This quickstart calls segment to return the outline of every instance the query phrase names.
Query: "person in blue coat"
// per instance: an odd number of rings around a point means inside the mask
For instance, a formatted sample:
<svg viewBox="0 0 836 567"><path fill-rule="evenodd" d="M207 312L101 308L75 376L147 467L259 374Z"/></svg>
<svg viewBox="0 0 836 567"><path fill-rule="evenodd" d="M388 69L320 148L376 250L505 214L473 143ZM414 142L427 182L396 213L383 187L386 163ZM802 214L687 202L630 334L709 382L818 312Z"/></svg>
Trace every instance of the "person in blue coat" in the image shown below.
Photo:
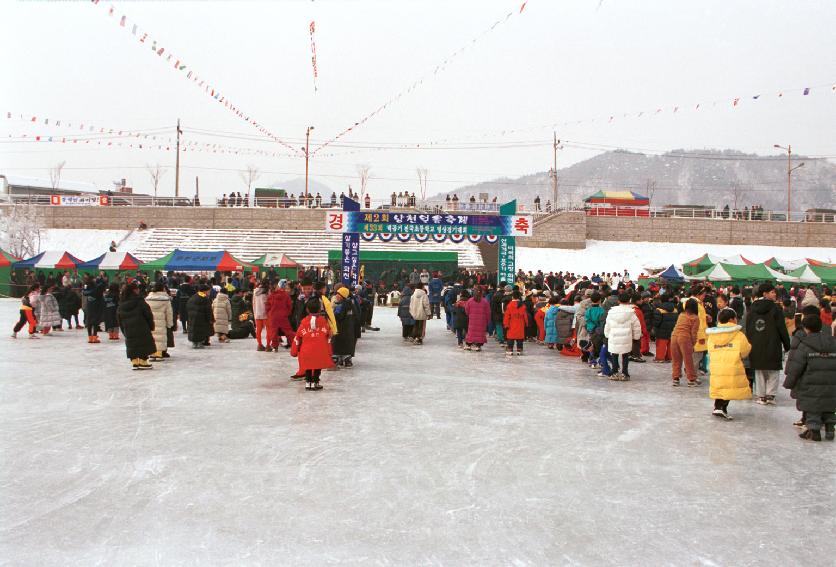
<svg viewBox="0 0 836 567"><path fill-rule="evenodd" d="M431 310L431 319L434 317L441 318L440 308L442 296L443 282L438 276L438 272L435 272L428 285L428 293Z"/></svg>
<svg viewBox="0 0 836 567"><path fill-rule="evenodd" d="M554 349L558 341L558 337L556 323L556 318L559 311L559 297L555 295L549 298L549 307L544 318L545 342L549 349Z"/></svg>

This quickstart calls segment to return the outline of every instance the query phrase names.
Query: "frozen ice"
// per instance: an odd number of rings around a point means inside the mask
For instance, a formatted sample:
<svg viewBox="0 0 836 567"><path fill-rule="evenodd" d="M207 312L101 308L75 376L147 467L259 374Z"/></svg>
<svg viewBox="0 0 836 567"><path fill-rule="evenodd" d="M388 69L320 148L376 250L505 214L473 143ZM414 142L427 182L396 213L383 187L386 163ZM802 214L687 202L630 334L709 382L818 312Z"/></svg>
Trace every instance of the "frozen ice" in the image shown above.
<svg viewBox="0 0 836 567"><path fill-rule="evenodd" d="M0 448L0 563L11 565L319 565L340 563L386 565L826 565L836 554L834 444L802 442L791 424L799 415L783 390L776 408L732 401L733 423L713 419L706 388L670 388L667 365L632 365L632 382L602 381L577 361L528 343L524 357L507 361L493 342L481 353L459 351L442 321L431 321L424 347L403 344L394 308L377 308L374 321L383 329L363 335L354 369L325 373L322 392L309 392L288 377L297 367L287 352L261 353L250 338L197 351L187 348L180 332L170 360L146 372L132 372L122 342L87 345L82 331L67 331L37 340L0 338ZM17 318L17 302L3 299L0 314L8 329Z"/></svg>

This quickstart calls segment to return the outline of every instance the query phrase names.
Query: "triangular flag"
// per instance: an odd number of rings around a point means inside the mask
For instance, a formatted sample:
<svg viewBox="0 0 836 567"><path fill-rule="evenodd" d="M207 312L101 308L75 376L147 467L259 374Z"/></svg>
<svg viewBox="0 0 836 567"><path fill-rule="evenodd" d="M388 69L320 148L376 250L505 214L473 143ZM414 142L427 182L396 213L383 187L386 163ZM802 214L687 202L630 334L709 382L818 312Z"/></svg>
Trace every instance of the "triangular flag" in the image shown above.
<svg viewBox="0 0 836 567"><path fill-rule="evenodd" d="M127 16L123 15L120 20L120 26L123 27L125 26L126 22L126 17Z"/></svg>
<svg viewBox="0 0 836 567"><path fill-rule="evenodd" d="M804 88L803 93L804 96L809 95L810 91L810 90L809 86L808 88Z"/></svg>
<svg viewBox="0 0 836 567"><path fill-rule="evenodd" d="M522 13L527 3L528 2L523 2L521 6L520 5L519 13Z"/></svg>
<svg viewBox="0 0 836 567"><path fill-rule="evenodd" d="M735 98L733 101L733 106L736 107L738 105L739 99L740 98Z"/></svg>
<svg viewBox="0 0 836 567"><path fill-rule="evenodd" d="M135 35L136 35L138 28L138 27L135 23L132 28L132 34Z"/></svg>
<svg viewBox="0 0 836 567"><path fill-rule="evenodd" d="M755 100L759 99L760 95L754 95L752 98Z"/></svg>

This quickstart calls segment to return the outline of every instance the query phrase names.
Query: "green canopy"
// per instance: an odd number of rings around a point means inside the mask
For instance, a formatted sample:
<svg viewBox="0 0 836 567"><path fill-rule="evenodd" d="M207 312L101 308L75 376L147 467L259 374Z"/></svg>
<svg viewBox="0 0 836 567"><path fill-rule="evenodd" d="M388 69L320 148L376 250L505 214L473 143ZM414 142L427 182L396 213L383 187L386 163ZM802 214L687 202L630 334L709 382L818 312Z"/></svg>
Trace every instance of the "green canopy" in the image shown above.
<svg viewBox="0 0 836 567"><path fill-rule="evenodd" d="M821 282L831 286L836 285L836 269L833 265L827 266L810 264L809 266L810 270L820 278L823 281Z"/></svg>
<svg viewBox="0 0 836 567"><path fill-rule="evenodd" d="M10 254L4 250L0 248L0 296L12 296L12 285L11 278L12 264L20 260L20 259Z"/></svg>
<svg viewBox="0 0 836 567"><path fill-rule="evenodd" d="M693 280L703 280L719 282L741 282L750 283L768 281L796 282L797 278L780 273L762 264L740 265L723 263L719 263L700 273L687 278Z"/></svg>
<svg viewBox="0 0 836 567"><path fill-rule="evenodd" d="M141 268L142 272L151 273L158 271L164 272L166 270L166 266L170 263L174 255L175 251L173 251L168 254L162 257L142 264Z"/></svg>

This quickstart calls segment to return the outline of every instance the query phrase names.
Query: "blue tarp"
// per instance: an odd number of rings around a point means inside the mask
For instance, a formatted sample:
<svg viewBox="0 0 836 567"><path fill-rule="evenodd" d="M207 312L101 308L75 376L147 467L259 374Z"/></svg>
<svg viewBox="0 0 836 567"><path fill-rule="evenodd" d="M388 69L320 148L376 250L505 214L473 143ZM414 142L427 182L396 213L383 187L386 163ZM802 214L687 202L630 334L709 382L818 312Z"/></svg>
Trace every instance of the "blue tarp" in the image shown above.
<svg viewBox="0 0 836 567"><path fill-rule="evenodd" d="M673 265L671 266L656 276L670 281L684 281L685 277L682 271L678 269Z"/></svg>
<svg viewBox="0 0 836 567"><path fill-rule="evenodd" d="M216 271L224 256L224 251L188 251L176 249L166 268L169 270L178 271Z"/></svg>

